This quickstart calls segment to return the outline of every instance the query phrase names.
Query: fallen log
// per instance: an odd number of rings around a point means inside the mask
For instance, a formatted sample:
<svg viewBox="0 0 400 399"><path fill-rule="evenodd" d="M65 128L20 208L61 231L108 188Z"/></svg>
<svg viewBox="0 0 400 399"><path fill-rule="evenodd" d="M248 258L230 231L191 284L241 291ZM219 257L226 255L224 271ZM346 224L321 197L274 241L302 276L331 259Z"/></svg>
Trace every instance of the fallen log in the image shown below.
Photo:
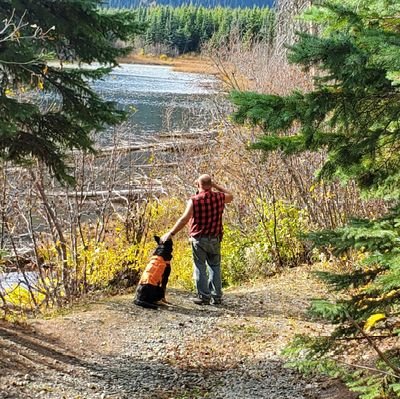
<svg viewBox="0 0 400 399"><path fill-rule="evenodd" d="M47 193L47 196L52 197L82 198L88 199L99 198L105 198L107 197L115 199L119 199L136 197L141 195L150 194L164 194L165 190L160 186L149 186L147 187L130 189L118 190L102 190L82 191L60 192L51 192Z"/></svg>
<svg viewBox="0 0 400 399"><path fill-rule="evenodd" d="M148 169L155 168L153 169L168 168L172 168L180 166L178 162L171 162L169 163L158 163L140 164L136 164L133 166L137 169Z"/></svg>
<svg viewBox="0 0 400 399"><path fill-rule="evenodd" d="M166 132L160 133L155 135L156 138L163 139L173 138L178 139L188 139L195 140L201 139L201 140L214 138L217 134L217 132L215 131L193 131L189 132Z"/></svg>
<svg viewBox="0 0 400 399"><path fill-rule="evenodd" d="M117 147L118 146L108 147L103 147L97 150L96 157L103 157L115 153L121 154L133 152L149 151L172 152L180 152L186 148L196 149L200 149L207 145L207 142L199 142L196 140L184 140L186 141L173 142L175 141L165 142L159 142L140 144L134 144L136 145Z"/></svg>

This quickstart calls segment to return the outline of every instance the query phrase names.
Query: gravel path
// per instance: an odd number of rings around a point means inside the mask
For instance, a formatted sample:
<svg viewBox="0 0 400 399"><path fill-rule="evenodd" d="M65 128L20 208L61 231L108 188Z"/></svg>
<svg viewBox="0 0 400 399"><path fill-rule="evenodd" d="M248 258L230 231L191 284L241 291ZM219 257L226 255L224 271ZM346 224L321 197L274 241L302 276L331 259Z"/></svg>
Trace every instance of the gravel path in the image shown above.
<svg viewBox="0 0 400 399"><path fill-rule="evenodd" d="M339 382L321 379L309 381L292 370L285 369L279 352L296 332L319 333L325 328L306 319L305 311L310 293L310 280L307 271L300 269L270 280L268 284L227 291L222 306L200 306L192 304L188 292L169 289L169 300L173 305L154 311L133 306L131 295L119 296L89 304L66 315L48 320L36 320L20 327L0 324L0 399L18 398L69 399L193 399L198 398L221 399L342 399L353 398ZM287 289L288 281L296 281L296 290Z"/></svg>

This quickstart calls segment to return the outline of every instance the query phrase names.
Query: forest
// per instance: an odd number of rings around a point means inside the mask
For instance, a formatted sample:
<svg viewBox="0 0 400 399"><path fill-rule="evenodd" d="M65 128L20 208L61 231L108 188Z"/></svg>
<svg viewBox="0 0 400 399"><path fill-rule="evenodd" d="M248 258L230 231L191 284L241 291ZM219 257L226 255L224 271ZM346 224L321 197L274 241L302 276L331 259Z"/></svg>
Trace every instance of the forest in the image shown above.
<svg viewBox="0 0 400 399"><path fill-rule="evenodd" d="M22 397L33 388L38 396L75 398L87 392L89 398L137 395L139 384L144 398L148 397L147 382L151 383L156 396L165 386L168 398L188 398L251 397L329 397L322 388L338 380L347 386L331 398L396 399L400 392L400 149L400 4L398 0L325 0L311 6L308 0L277 0L275 8L206 8L207 4L174 7L167 5L116 10L102 9L100 1L69 0L55 4L53 0L23 1L0 2L0 97L0 333L10 348L1 341L0 384ZM221 276L224 292L222 306L193 307L187 296L194 292L192 248L184 231L174 235L172 266L168 289L175 304L167 308L139 310L132 304L132 295L154 247L153 236L168 233L185 208L185 201L194 194L196 176L207 173L235 195L224 211ZM137 65L124 85L115 85L125 70L114 69L120 60L138 50L151 53L160 44L159 56L198 52L197 63L207 59L217 80L211 106L203 113L193 95L185 105L203 124L196 130L182 113L178 117L186 126L176 130L173 119L179 84L195 78L152 65L145 73L146 89L129 99L126 89L139 74ZM72 383L81 384L67 396L65 392L69 369L45 376L53 385L29 382L40 374L27 372L21 384L7 373L28 360L13 345L33 342L43 337L36 353L53 355L51 361L30 363L87 367ZM136 135L141 110L136 102L163 80L154 71L169 73L169 87L175 96L166 97L161 129L147 140ZM94 89L94 81L102 90L106 85L125 101L122 106ZM70 353L61 356L64 337L85 361L71 361ZM160 90L144 101L151 103L163 97ZM28 327L26 340L11 334L21 334L25 322ZM45 342L61 347L42 350ZM75 306L84 308L75 318ZM323 390L309 393L310 386Z"/></svg>
<svg viewBox="0 0 400 399"><path fill-rule="evenodd" d="M190 1L180 0L115 0L110 0L104 3L111 8L135 8L145 6L158 6L167 5L175 7L185 6L189 5L206 7L211 8L219 7L238 8L267 7L273 5L273 0L194 0Z"/></svg>
<svg viewBox="0 0 400 399"><path fill-rule="evenodd" d="M210 8L187 6L176 7L166 6L159 6L155 7L134 9L137 21L146 27L144 32L137 37L136 46L143 49L146 53L157 47L163 49L163 53L169 55L177 55L192 52L200 53L202 46L222 47L224 43L228 44L228 40L235 34L239 40L250 45L253 42L265 40L272 37L273 21L273 13L267 8L238 9L226 8Z"/></svg>

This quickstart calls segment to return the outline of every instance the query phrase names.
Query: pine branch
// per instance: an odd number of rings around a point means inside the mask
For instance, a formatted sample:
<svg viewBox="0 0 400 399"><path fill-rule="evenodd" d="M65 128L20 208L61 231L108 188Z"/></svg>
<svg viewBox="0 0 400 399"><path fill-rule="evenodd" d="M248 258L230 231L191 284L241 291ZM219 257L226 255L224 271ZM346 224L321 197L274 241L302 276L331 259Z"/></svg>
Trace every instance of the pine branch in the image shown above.
<svg viewBox="0 0 400 399"><path fill-rule="evenodd" d="M366 337L362 336L354 336L352 337L341 337L334 339L337 341L355 341L368 339ZM369 338L374 339L384 339L397 337L397 334L394 334L390 335L379 335L369 336Z"/></svg>
<svg viewBox="0 0 400 399"><path fill-rule="evenodd" d="M398 375L391 373L375 368L362 365L354 364L349 363L342 360L335 359L331 357L329 358L333 360L336 362L347 366L361 369L366 370L372 371L375 373L376 373L392 377L398 379L400 378Z"/></svg>
<svg viewBox="0 0 400 399"><path fill-rule="evenodd" d="M371 338L360 326L357 322L357 321L353 319L349 313L345 311L348 319L351 323L361 334L368 342L378 355L381 360L398 375L394 375L395 377L399 379L400 377L400 368L398 367L390 361L387 357L379 348Z"/></svg>

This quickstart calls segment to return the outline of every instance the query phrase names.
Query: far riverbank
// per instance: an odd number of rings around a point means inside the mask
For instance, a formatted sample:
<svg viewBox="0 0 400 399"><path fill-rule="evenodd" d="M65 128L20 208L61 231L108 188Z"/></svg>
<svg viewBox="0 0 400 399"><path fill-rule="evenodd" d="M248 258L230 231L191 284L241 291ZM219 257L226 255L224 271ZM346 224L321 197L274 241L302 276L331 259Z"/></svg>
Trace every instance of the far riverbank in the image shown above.
<svg viewBox="0 0 400 399"><path fill-rule="evenodd" d="M164 66L170 66L175 72L196 73L214 75L218 75L219 73L218 69L208 57L200 56L187 55L175 57L168 57L164 55L158 56L146 55L132 54L118 60L120 63L133 64L155 65Z"/></svg>

